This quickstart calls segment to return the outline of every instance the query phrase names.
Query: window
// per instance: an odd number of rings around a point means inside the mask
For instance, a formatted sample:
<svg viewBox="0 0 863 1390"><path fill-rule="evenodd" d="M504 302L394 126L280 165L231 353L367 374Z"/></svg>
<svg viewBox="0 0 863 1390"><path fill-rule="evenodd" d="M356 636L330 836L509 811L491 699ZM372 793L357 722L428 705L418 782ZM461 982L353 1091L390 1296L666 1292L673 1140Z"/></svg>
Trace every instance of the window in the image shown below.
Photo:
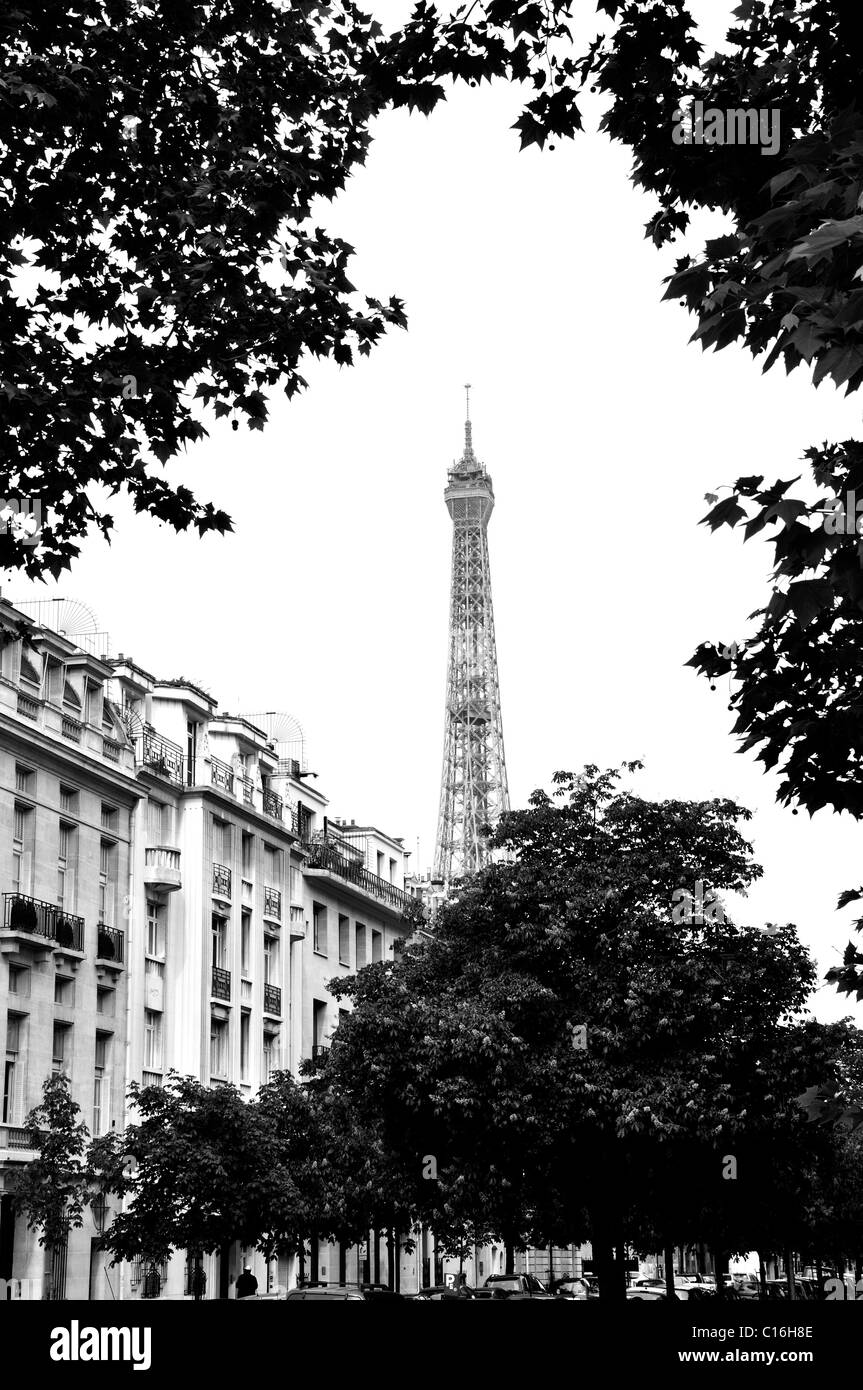
<svg viewBox="0 0 863 1390"><path fill-rule="evenodd" d="M78 808L78 790L61 783L59 788L60 794L60 807L61 811L71 814L77 814Z"/></svg>
<svg viewBox="0 0 863 1390"><path fill-rule="evenodd" d="M48 666L47 699L56 703L60 703L65 682L64 669L62 665L49 660Z"/></svg>
<svg viewBox="0 0 863 1390"><path fill-rule="evenodd" d="M346 965L350 965L350 945L349 938L350 922L349 917L343 914L338 914L338 921L339 947L339 963Z"/></svg>
<svg viewBox="0 0 863 1390"><path fill-rule="evenodd" d="M187 721L187 781L190 786L195 785L196 775L197 749L198 724L193 721Z"/></svg>
<svg viewBox="0 0 863 1390"><path fill-rule="evenodd" d="M211 920L212 928L212 967L217 968L225 968L227 945L227 919L214 913Z"/></svg>
<svg viewBox="0 0 863 1390"><path fill-rule="evenodd" d="M87 682L85 690L85 722L91 725L100 726L102 717L102 692L101 687Z"/></svg>
<svg viewBox="0 0 863 1390"><path fill-rule="evenodd" d="M147 900L146 949L146 954L163 960L165 953L164 921L165 907L154 900Z"/></svg>
<svg viewBox="0 0 863 1390"><path fill-rule="evenodd" d="M242 874L245 879L251 879L253 871L254 855L254 835L246 832L242 832Z"/></svg>
<svg viewBox="0 0 863 1390"><path fill-rule="evenodd" d="M15 892L25 894L29 893L31 876L33 824L34 820L32 808L15 802L13 817L13 866L12 885Z"/></svg>
<svg viewBox="0 0 863 1390"><path fill-rule="evenodd" d="M265 844L264 849L264 881L266 886L278 888L281 880L280 851Z"/></svg>
<svg viewBox="0 0 863 1390"><path fill-rule="evenodd" d="M229 823L213 817L213 858L215 862L227 867L231 866L231 827Z"/></svg>
<svg viewBox="0 0 863 1390"><path fill-rule="evenodd" d="M250 1012L243 1011L240 1018L240 1081L249 1081L250 1036Z"/></svg>
<svg viewBox="0 0 863 1390"><path fill-rule="evenodd" d="M143 1068L147 1070L162 1071L162 1016L159 1012L151 1010L144 1010L144 1053Z"/></svg>
<svg viewBox="0 0 863 1390"><path fill-rule="evenodd" d="M264 939L264 983L278 985L279 979L279 939L265 934Z"/></svg>
<svg viewBox="0 0 863 1390"><path fill-rule="evenodd" d="M97 1013L106 1017L113 1017L115 1010L115 990L108 988L97 987L96 1006Z"/></svg>
<svg viewBox="0 0 863 1390"><path fill-rule="evenodd" d="M378 851L376 856L377 864L377 875L380 879L384 877L384 864L385 856L383 852Z"/></svg>
<svg viewBox="0 0 863 1390"><path fill-rule="evenodd" d="M70 911L74 909L75 901L75 873L77 857L77 826L60 821L59 831L57 878L57 905Z"/></svg>
<svg viewBox="0 0 863 1390"><path fill-rule="evenodd" d="M241 917L241 975L249 976L251 969L251 912L243 911Z"/></svg>
<svg viewBox="0 0 863 1390"><path fill-rule="evenodd" d="M326 1002L315 999L313 1003L313 1041L316 1049L324 1045L326 1033L326 1027L327 1007Z"/></svg>
<svg viewBox="0 0 863 1390"><path fill-rule="evenodd" d="M24 1049L22 1036L26 1021L25 1017L10 1013L7 1016L5 1061L4 1066L1 1116L3 1123L14 1124L20 1122L21 1099L23 1091L23 1061Z"/></svg>
<svg viewBox="0 0 863 1390"><path fill-rule="evenodd" d="M327 910L325 906L318 903L313 903L313 952L323 955L327 955Z"/></svg>
<svg viewBox="0 0 863 1390"><path fill-rule="evenodd" d="M119 813L117 808L102 802L101 807L101 827L106 830L117 831L119 822Z"/></svg>
<svg viewBox="0 0 863 1390"><path fill-rule="evenodd" d="M372 940L372 963L382 961L382 933L373 929L371 934Z"/></svg>
<svg viewBox="0 0 863 1390"><path fill-rule="evenodd" d="M278 1067L278 1035L266 1031L263 1036L263 1049L262 1060L263 1080L267 1082Z"/></svg>
<svg viewBox="0 0 863 1390"><path fill-rule="evenodd" d="M53 1029L52 1054L52 1071L56 1074L63 1073L68 1075L71 1058L71 1038L72 1032L71 1025L55 1023Z"/></svg>
<svg viewBox="0 0 863 1390"><path fill-rule="evenodd" d="M303 902L301 878L300 872L297 866L290 866L290 897L292 902L299 903Z"/></svg>
<svg viewBox="0 0 863 1390"><path fill-rule="evenodd" d="M227 1078L227 1054L228 1032L227 1022L212 1017L211 1022L210 1045L210 1071L212 1077Z"/></svg>
<svg viewBox="0 0 863 1390"><path fill-rule="evenodd" d="M30 968L9 964L9 993L22 997L28 997L30 993Z"/></svg>
<svg viewBox="0 0 863 1390"><path fill-rule="evenodd" d="M73 1006L75 1001L75 980L71 977L56 975L54 983L54 1002L67 1007Z"/></svg>
<svg viewBox="0 0 863 1390"><path fill-rule="evenodd" d="M394 885L397 881L398 861L391 857L389 861L390 881Z"/></svg>
<svg viewBox="0 0 863 1390"><path fill-rule="evenodd" d="M151 845L158 846L170 843L170 807L161 801L150 799L148 803L148 820L147 827L148 837Z"/></svg>
<svg viewBox="0 0 863 1390"><path fill-rule="evenodd" d="M117 847L115 842L102 839L100 843L99 904L99 921L108 926L114 926L114 920L116 893L116 871Z"/></svg>
<svg viewBox="0 0 863 1390"><path fill-rule="evenodd" d="M15 790L32 796L34 794L35 774L32 770L17 763L15 766Z"/></svg>
<svg viewBox="0 0 863 1390"><path fill-rule="evenodd" d="M355 970L361 970L367 963L366 952L367 930L365 925L357 922L355 930Z"/></svg>
<svg viewBox="0 0 863 1390"><path fill-rule="evenodd" d="M109 1128L110 1090L109 1057L111 1034L97 1032L95 1047L93 1108L92 1132L94 1136L103 1135Z"/></svg>

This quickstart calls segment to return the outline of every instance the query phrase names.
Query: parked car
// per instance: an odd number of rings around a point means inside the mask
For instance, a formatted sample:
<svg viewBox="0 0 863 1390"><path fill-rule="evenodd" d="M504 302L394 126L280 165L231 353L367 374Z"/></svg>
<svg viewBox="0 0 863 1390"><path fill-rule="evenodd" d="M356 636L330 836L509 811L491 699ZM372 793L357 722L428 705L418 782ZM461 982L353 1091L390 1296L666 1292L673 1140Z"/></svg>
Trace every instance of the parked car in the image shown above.
<svg viewBox="0 0 863 1390"><path fill-rule="evenodd" d="M491 1291L492 1296L519 1299L531 1298L550 1299L554 1297L535 1276L528 1274L499 1274L488 1276L483 1289Z"/></svg>
<svg viewBox="0 0 863 1390"><path fill-rule="evenodd" d="M319 1283L301 1286L290 1290L285 1295L286 1300L303 1300L370 1301L386 1299L401 1300L404 1296L382 1285L333 1284Z"/></svg>
<svg viewBox="0 0 863 1390"><path fill-rule="evenodd" d="M425 1301L437 1301L457 1299L474 1299L475 1291L467 1286L456 1287L450 1284L438 1284L422 1288L416 1293L405 1295L411 1299Z"/></svg>

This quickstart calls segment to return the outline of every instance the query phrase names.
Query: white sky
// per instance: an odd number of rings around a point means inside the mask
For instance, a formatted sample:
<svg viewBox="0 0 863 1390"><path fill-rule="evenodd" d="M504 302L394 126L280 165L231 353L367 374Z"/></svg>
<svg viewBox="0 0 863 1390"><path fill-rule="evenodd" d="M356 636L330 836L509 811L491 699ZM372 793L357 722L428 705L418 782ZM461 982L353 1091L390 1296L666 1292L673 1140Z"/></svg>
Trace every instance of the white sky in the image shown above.
<svg viewBox="0 0 863 1390"><path fill-rule="evenodd" d="M403 835L423 868L431 862L438 801L447 638L450 523L442 498L448 465L462 450L463 382L471 381L475 449L492 474L497 500L490 538L506 752L514 807L558 770L641 757L648 766L635 785L648 797L733 797L757 812L748 832L765 875L736 915L747 922L794 921L823 969L838 962L854 911L834 912L839 889L856 885L862 833L848 816L792 814L774 804L775 780L735 750L725 688L714 693L684 665L701 639L742 640L746 616L763 602L771 550L698 527L706 493L744 473L795 477L803 448L856 430L860 403L844 401L830 385L815 392L806 373L767 375L739 348L708 356L687 341L695 325L678 305L661 304L662 281L678 251L658 254L642 235L654 205L628 184L628 154L592 132L551 152L520 152L512 125L522 106L517 91L485 87L460 91L430 118L392 113L378 122L369 160L322 222L357 248L350 278L364 292L406 300L410 331L393 333L356 368L309 365L310 390L292 404L276 399L264 434L217 424L180 471L186 482L234 515L235 535L199 542L118 507L114 544L91 540L70 576L55 586L6 585L10 598L67 594L91 604L119 650L162 677L187 676L207 686L228 710L284 709L297 717L306 731L308 760L334 811ZM701 1L713 41L720 40L731 4ZM827 986L815 996L821 1018L855 1012ZM368 7L388 26L409 11L403 0L369 0Z"/></svg>

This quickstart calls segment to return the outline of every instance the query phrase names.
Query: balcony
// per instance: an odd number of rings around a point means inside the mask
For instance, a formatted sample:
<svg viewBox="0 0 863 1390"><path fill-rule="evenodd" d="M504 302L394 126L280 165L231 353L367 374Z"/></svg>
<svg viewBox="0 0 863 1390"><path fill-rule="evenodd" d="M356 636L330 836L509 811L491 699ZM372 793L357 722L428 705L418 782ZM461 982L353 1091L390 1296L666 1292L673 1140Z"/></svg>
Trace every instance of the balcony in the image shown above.
<svg viewBox="0 0 863 1390"><path fill-rule="evenodd" d="M266 814L280 821L282 820L283 812L283 802L281 797L274 792L268 789L264 789L263 794L263 809Z"/></svg>
<svg viewBox="0 0 863 1390"><path fill-rule="evenodd" d="M96 959L97 969L100 975L107 973L118 973L124 968L124 953L125 939L123 931L108 926L99 922L97 930L97 946Z"/></svg>
<svg viewBox="0 0 863 1390"><path fill-rule="evenodd" d="M234 781L235 775L231 766L211 756L210 761L211 784L230 795L234 796Z"/></svg>
<svg viewBox="0 0 863 1390"><path fill-rule="evenodd" d="M16 1158L23 1161L29 1161L37 1157L36 1134L32 1129L16 1125L0 1124L0 1154L7 1153L12 1158Z"/></svg>
<svg viewBox="0 0 863 1390"><path fill-rule="evenodd" d="M281 1017L281 989L276 986L265 984L264 989L263 1012L276 1017Z"/></svg>
<svg viewBox="0 0 863 1390"><path fill-rule="evenodd" d="M59 949L82 953L84 948L84 919L65 912L58 906L21 894L7 892L4 896L4 910L0 942L8 942L33 949L47 951Z"/></svg>
<svg viewBox="0 0 863 1390"><path fill-rule="evenodd" d="M20 691L17 697L17 713L21 716L38 723L41 706L40 701Z"/></svg>
<svg viewBox="0 0 863 1390"><path fill-rule="evenodd" d="M227 899L231 899L232 881L232 873L230 868L214 863L213 867L212 890L213 895Z"/></svg>
<svg viewBox="0 0 863 1390"><path fill-rule="evenodd" d="M181 787L184 783L184 755L181 747L162 737L148 726L136 741L136 763L147 771L168 781L174 785Z"/></svg>
<svg viewBox="0 0 863 1390"><path fill-rule="evenodd" d="M82 724L77 720L69 716L64 714L61 723L61 731L63 737L75 743L80 743L81 739Z"/></svg>
<svg viewBox="0 0 863 1390"><path fill-rule="evenodd" d="M103 756L108 760L114 763L119 763L120 756L122 749L121 744L103 735Z"/></svg>
<svg viewBox="0 0 863 1390"><path fill-rule="evenodd" d="M412 901L411 895L366 869L360 860L345 853L345 840L328 832L317 835L305 850L308 869L335 875L398 912L403 913Z"/></svg>
<svg viewBox="0 0 863 1390"><path fill-rule="evenodd" d="M212 998L230 1002L231 996L231 972L218 966L212 966L211 992Z"/></svg>
<svg viewBox="0 0 863 1390"><path fill-rule="evenodd" d="M249 806L253 806L254 787L254 783L252 779L245 776L243 778L243 800L245 805Z"/></svg>
<svg viewBox="0 0 863 1390"><path fill-rule="evenodd" d="M182 887L181 868L181 853L179 849L166 846L153 846L145 848L144 884L158 892L170 892Z"/></svg>
<svg viewBox="0 0 863 1390"><path fill-rule="evenodd" d="M290 910L290 937L294 940L304 939L306 934L305 911L303 907L296 905L291 905Z"/></svg>
<svg viewBox="0 0 863 1390"><path fill-rule="evenodd" d="M264 915L279 921L281 920L282 906L282 896L280 890L270 887L264 887L264 904L263 911Z"/></svg>

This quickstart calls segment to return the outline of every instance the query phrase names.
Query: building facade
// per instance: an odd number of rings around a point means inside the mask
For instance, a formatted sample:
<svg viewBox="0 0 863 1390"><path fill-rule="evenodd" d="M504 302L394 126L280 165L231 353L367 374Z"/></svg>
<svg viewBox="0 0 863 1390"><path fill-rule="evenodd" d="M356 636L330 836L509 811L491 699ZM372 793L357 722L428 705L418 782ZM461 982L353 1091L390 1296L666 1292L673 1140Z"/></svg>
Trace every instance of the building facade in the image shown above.
<svg viewBox="0 0 863 1390"><path fill-rule="evenodd" d="M401 842L374 828L329 820L327 797L308 784L305 769L250 719L218 711L214 697L187 680L161 680L126 657L94 657L6 604L0 604L0 795L2 923L0 927L0 1039L5 1059L0 1161L0 1272L15 1296L124 1299L153 1295L152 1274L139 1262L111 1267L95 1245L114 1213L109 1206L69 1235L66 1249L48 1256L11 1204L15 1170L34 1157L23 1122L52 1070L66 1072L91 1133L125 1124L127 1085L162 1085L172 1069L208 1084L232 1083L248 1098L278 1069L298 1075L303 1060L321 1067L347 1001L335 1001L328 982L392 955L405 926L407 854ZM385 1237L372 1232L364 1247L309 1247L301 1264L306 1277L391 1277ZM207 1297L228 1297L244 1261L254 1265L261 1289L294 1284L301 1269L296 1258L264 1268L253 1251L206 1258ZM162 1297L191 1297L189 1262L179 1253L157 1274ZM416 1287L418 1261L404 1255L399 1272Z"/></svg>

